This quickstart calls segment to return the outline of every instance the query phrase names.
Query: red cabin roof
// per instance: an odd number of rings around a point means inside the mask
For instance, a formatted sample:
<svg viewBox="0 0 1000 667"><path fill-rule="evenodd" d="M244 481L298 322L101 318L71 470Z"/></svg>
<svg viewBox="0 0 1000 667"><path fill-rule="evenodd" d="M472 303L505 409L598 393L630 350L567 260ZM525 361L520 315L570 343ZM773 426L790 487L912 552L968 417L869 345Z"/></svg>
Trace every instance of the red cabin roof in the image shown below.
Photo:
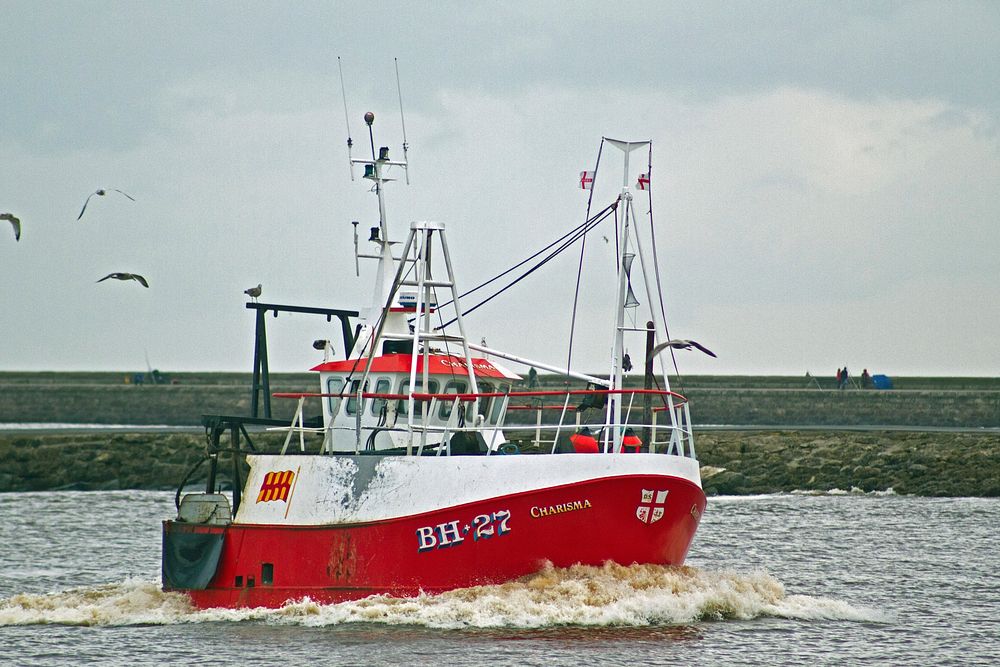
<svg viewBox="0 0 1000 667"><path fill-rule="evenodd" d="M467 372L465 359L452 355L430 354L428 373L446 375L465 375ZM389 354L375 357L372 362L371 373L410 373L411 354ZM476 377L500 378L516 380L521 378L516 374L483 358L471 358ZM363 372L366 368L367 358L325 362L312 368L313 371L355 373ZM423 373L423 355L417 355L417 373Z"/></svg>

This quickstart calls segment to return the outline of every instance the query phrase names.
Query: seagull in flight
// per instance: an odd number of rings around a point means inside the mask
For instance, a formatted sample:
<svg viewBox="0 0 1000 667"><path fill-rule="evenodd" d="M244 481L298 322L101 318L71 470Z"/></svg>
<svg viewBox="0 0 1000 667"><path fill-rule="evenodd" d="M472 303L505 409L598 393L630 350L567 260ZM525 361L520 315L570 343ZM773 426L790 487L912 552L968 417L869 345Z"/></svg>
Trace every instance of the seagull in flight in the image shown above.
<svg viewBox="0 0 1000 667"><path fill-rule="evenodd" d="M19 241L21 233L21 220L11 213L2 213L0 216L0 220L4 220L8 221L12 224L15 238L15 241Z"/></svg>
<svg viewBox="0 0 1000 667"><path fill-rule="evenodd" d="M252 287L245 290L244 289L244 293L250 297L256 302L262 291L262 285L258 284L256 287Z"/></svg>
<svg viewBox="0 0 1000 667"><path fill-rule="evenodd" d="M95 282L99 282L110 279L113 279L125 281L126 280L134 280L140 283L144 287L148 288L149 286L147 280L142 276L138 274L121 272L113 272Z"/></svg>
<svg viewBox="0 0 1000 667"><path fill-rule="evenodd" d="M81 219L91 198L96 195L99 196L105 196L108 191L104 189L99 189L89 195L86 200L77 219L77 221ZM112 190L121 194L133 201L136 201L132 196L118 189L112 189Z"/></svg>
<svg viewBox="0 0 1000 667"><path fill-rule="evenodd" d="M717 358L717 355L697 342L692 340L677 339L673 339L659 344L652 348L651 352L647 360L651 359L667 348L691 350L690 349L695 348L710 356Z"/></svg>

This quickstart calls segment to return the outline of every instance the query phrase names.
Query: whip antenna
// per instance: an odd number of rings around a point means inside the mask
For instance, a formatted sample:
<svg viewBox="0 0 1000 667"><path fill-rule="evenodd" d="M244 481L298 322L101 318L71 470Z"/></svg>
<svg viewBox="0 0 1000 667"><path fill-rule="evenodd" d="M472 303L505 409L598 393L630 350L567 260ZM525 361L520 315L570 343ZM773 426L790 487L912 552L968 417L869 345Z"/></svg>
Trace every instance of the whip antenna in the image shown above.
<svg viewBox="0 0 1000 667"><path fill-rule="evenodd" d="M398 63L398 58L394 58L397 82L397 89L400 108L402 132L403 136L404 170L407 185L409 185L408 166L408 156L407 158L408 144L406 139L405 122L403 111L403 106L401 92Z"/></svg>
<svg viewBox="0 0 1000 667"><path fill-rule="evenodd" d="M359 221L352 221L351 223L353 226L353 236L355 256L356 272L356 276L360 277L359 266L358 230Z"/></svg>
<svg viewBox="0 0 1000 667"><path fill-rule="evenodd" d="M340 79L342 91L342 97L345 115L345 121L347 128L347 142L350 174L352 182L354 181L353 168L353 163L351 153L353 142L351 136L349 121L349 117L347 108L346 97L341 59L338 55L338 67L340 74Z"/></svg>

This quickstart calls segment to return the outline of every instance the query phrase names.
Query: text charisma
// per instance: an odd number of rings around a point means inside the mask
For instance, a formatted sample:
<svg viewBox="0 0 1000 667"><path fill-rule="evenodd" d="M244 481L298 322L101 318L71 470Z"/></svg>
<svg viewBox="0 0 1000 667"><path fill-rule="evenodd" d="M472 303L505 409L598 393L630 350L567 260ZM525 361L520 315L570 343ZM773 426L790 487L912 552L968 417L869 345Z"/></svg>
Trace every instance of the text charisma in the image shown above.
<svg viewBox="0 0 1000 667"><path fill-rule="evenodd" d="M563 513L583 510L593 507L588 499L569 502L546 506L533 506L530 510L530 515L534 518L541 518Z"/></svg>

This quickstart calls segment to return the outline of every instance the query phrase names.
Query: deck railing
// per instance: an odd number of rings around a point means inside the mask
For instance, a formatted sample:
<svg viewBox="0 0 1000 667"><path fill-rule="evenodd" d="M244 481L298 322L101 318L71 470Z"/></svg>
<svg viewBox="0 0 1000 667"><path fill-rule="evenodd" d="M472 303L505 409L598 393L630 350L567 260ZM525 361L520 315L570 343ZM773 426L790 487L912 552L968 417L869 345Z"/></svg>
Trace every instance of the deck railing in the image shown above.
<svg viewBox="0 0 1000 667"><path fill-rule="evenodd" d="M363 415L369 400L383 400L383 410L395 410L392 402L413 400L415 405L421 403L419 422L415 421L411 430L406 423L386 427L363 423L360 429L410 433L409 443L419 456L428 445L427 434L441 435L431 445L446 444L436 450L436 455L450 455L450 435L462 432L478 432L489 436L487 456L494 453L498 434L501 430L533 434L532 445L556 453L562 434L577 432L585 426L598 433L603 452L610 453L613 448L613 429L630 429L643 433L644 450L696 458L689 406L686 398L676 392L649 389L584 390L454 393L434 393L414 392L410 394L362 392L354 413ZM335 419L347 401L340 400L326 427L305 427L304 407L306 399L350 399L359 397L357 391L338 393L274 393L274 398L297 399L298 403L282 449L284 454L294 435L298 435L300 451L305 451L306 433L324 434L323 451L332 452L333 431L357 431L357 426L334 426ZM657 400L661 404L651 408L649 421L644 419L645 407L637 404L636 396ZM533 420L523 423L507 423L510 413L532 414ZM475 412L482 399L502 401L484 414ZM451 402L446 421L430 418L438 413L441 401ZM611 406L616 399L622 401L621 422L614 422L615 411ZM358 434L356 452L360 450L360 434ZM555 415L558 410L558 418L546 419L547 415Z"/></svg>

